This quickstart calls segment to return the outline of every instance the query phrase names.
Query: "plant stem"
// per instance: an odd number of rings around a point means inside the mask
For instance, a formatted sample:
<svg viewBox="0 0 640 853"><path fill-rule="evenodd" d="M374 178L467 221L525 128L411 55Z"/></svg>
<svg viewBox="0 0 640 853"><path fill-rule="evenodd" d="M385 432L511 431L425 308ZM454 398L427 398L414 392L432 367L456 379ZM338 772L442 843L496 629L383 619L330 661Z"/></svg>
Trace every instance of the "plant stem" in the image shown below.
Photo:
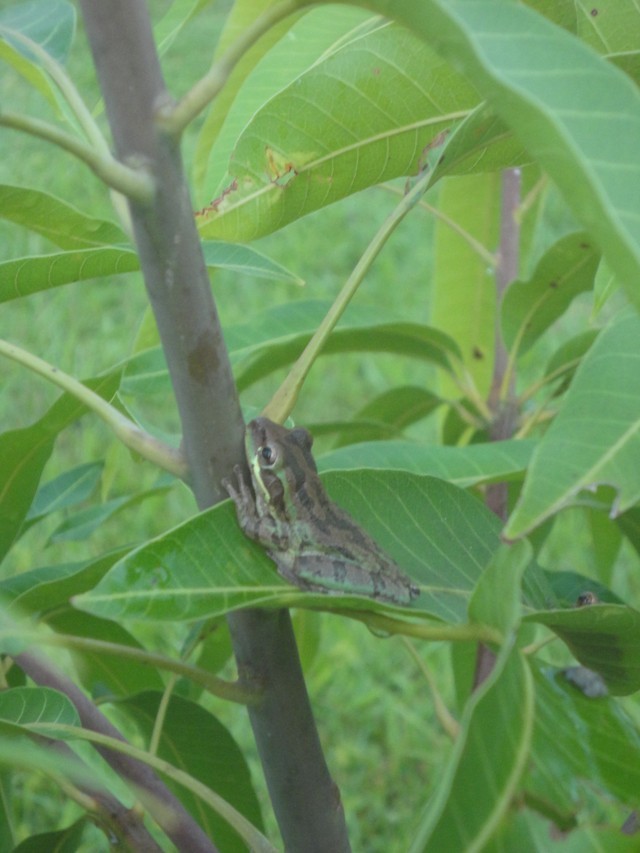
<svg viewBox="0 0 640 853"><path fill-rule="evenodd" d="M430 172L426 171L416 182L384 222L365 250L318 328L280 387L264 409L263 414L278 423L283 423L292 411L303 384L308 374L326 341L378 255L395 229L417 202L428 187L431 177Z"/></svg>
<svg viewBox="0 0 640 853"><path fill-rule="evenodd" d="M12 359L38 374L78 399L105 422L123 444L150 461L177 477L186 479L187 469L182 453L157 439L140 428L109 403L82 383L36 356L4 340L0 340L0 354Z"/></svg>
<svg viewBox="0 0 640 853"><path fill-rule="evenodd" d="M174 106L168 107L159 118L160 125L167 135L179 136L193 119L213 101L225 84L237 63L256 42L272 27L296 11L301 4L295 0L282 0L258 16L256 20L244 30L240 36L228 49L221 58L214 63L208 73L195 84Z"/></svg>
<svg viewBox="0 0 640 853"><path fill-rule="evenodd" d="M220 481L231 477L234 465L246 465L244 450L244 424L216 309L213 300L176 139L183 123L166 130L169 98L161 72L145 0L81 0L81 7L119 159L141 157L150 164L158 183L153 208L131 204L132 223L146 286L170 372L183 429L183 441L190 472L190 483L200 508L204 509L227 497ZM311 711L288 611L248 611L229 615L228 620L241 678L264 692L262 703L248 709L274 810L288 851L330 850L337 853L350 849L339 794L329 774Z"/></svg>
<svg viewBox="0 0 640 853"><path fill-rule="evenodd" d="M103 153L74 136L47 122L29 116L8 112L0 112L0 125L27 133L56 145L85 163L109 187L142 204L148 204L152 202L154 191L153 179L145 171L132 169Z"/></svg>

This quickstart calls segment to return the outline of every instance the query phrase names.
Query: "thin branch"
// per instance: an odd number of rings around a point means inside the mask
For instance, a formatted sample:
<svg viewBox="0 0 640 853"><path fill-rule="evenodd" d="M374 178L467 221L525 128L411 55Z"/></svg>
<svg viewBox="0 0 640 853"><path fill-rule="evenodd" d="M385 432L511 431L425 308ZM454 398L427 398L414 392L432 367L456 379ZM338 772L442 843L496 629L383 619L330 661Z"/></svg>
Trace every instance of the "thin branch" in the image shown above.
<svg viewBox="0 0 640 853"><path fill-rule="evenodd" d="M226 681L196 666L143 649L121 644L85 637L63 634L45 634L37 631L37 643L101 654L110 654L174 673L201 685L211 694L223 699L245 705L258 703L261 698L261 693L240 684Z"/></svg>
<svg viewBox="0 0 640 853"><path fill-rule="evenodd" d="M105 400L82 383L47 362L17 346L0 339L0 353L33 371L75 397L98 416L109 426L120 441L141 456L179 478L187 479L187 467L182 453L147 433Z"/></svg>
<svg viewBox="0 0 640 853"><path fill-rule="evenodd" d="M208 73L195 84L175 105L164 108L158 116L159 125L168 135L179 136L193 119L213 101L225 84L234 68L247 52L268 30L300 8L300 3L295 0L284 0L263 12L250 26L248 26L218 61L213 64Z"/></svg>
<svg viewBox="0 0 640 853"><path fill-rule="evenodd" d="M418 207L426 211L435 218L439 220L459 236L486 265L489 269L493 270L497 267L498 261L497 255L488 251L486 247L470 233L459 225L459 223L437 208L435 208L423 199L418 202ZM383 184L382 188L393 194L398 195L402 195L402 190L389 184Z"/></svg>
<svg viewBox="0 0 640 853"><path fill-rule="evenodd" d="M402 641L405 647L419 668L426 681L433 700L434 708L434 712L439 723L444 732L449 736L452 741L456 739L460 730L460 725L448 709L433 677L429 669L419 654L414 644L407 637L402 637Z"/></svg>
<svg viewBox="0 0 640 853"><path fill-rule="evenodd" d="M377 612L340 609L339 614L364 623L373 630L392 635L399 635L435 641L471 641L500 644L504 639L497 630L489 626L481 624L467 624L451 625L442 623L428 624L397 619Z"/></svg>
<svg viewBox="0 0 640 853"><path fill-rule="evenodd" d="M155 188L153 178L142 169L134 170L74 136L47 122L29 116L8 112L0 112L0 125L13 129L22 131L51 143L73 155L88 166L106 185L141 204L150 204L153 200Z"/></svg>
<svg viewBox="0 0 640 853"><path fill-rule="evenodd" d="M130 746L119 732L71 680L40 654L27 651L14 656L15 663L37 684L63 692L75 706L84 728L122 744L122 749L117 751L103 747L97 747L101 755L122 778L133 786L150 814L179 850L188 850L192 853L216 853L216 848L182 805L146 764L133 757L130 752Z"/></svg>
<svg viewBox="0 0 640 853"><path fill-rule="evenodd" d="M430 172L425 172L416 182L384 222L363 253L320 325L285 379L262 413L277 423L283 423L293 408L305 380L320 352L373 263L391 235L407 214L416 204L428 187L431 177Z"/></svg>

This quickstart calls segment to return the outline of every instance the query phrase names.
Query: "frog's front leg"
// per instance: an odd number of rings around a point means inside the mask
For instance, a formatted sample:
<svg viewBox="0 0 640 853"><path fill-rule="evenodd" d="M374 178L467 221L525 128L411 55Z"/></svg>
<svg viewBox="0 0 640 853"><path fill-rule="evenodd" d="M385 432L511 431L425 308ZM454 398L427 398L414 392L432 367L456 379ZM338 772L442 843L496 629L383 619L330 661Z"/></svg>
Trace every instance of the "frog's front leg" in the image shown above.
<svg viewBox="0 0 640 853"><path fill-rule="evenodd" d="M236 465L233 470L237 480L237 487L228 479L223 480L222 484L235 504L237 517L239 525L246 536L258 542L267 548L286 549L289 544L289 539L283 532L278 530L275 520L270 515L260 515L253 492L243 474L241 466Z"/></svg>

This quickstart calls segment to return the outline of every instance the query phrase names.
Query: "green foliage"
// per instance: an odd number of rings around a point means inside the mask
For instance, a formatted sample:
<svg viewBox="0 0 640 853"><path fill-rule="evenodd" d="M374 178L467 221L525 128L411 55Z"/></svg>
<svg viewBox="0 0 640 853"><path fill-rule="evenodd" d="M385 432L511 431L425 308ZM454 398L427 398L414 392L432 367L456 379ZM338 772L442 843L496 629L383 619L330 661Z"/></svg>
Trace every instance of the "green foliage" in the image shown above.
<svg viewBox="0 0 640 853"><path fill-rule="evenodd" d="M134 419L135 434L165 440L175 403L161 342L138 291L140 265L121 201L85 180L86 166L42 140L9 149L0 170L0 299L11 341L31 349L12 370L0 437L0 652L0 848L10 850L91 849L97 833L85 815L109 832L118 830L83 796L46 825L20 801L23 790L43 785L37 773L78 792L95 785L130 807L126 785L82 741L91 738L68 695L26 680L19 657L39 646L114 720L131 743L123 747L164 773L175 794L222 851L279 845L241 712L222 698L252 701L238 691L223 616L245 608L298 607L297 634L331 767L340 767L340 786L354 840L366 850L554 850L550 825L570 834L561 849L634 850L618 829L639 806L640 554L639 340L640 219L640 12L631 2L464 0L369 0L306 10L305 3L249 46L233 68L215 65L226 85L184 136L204 257L225 322L225 342L246 413L264 408L279 383L295 397L290 369L325 322L337 288L321 279L332 263L346 280L393 202L422 180L427 194L410 211L321 349L292 417L311 422L320 471L330 496L354 516L418 584L422 593L410 606L304 591L283 581L262 549L241 534L230 501L197 515L178 478L156 474L144 442L116 451L90 418L106 400L113 424ZM52 126L90 145L109 167L107 128L71 3L41 1L7 6L0 13L0 59L19 95L3 88L0 133L15 142L15 115L25 113L25 129L50 140ZM172 91L178 98L233 46L269 2L234 2L227 16L203 0L174 0L153 26ZM479 644L495 659L492 671L472 690L470 676ZM522 194L509 209L500 172L522 169ZM432 711L425 691L451 706L455 678L460 723ZM434 655L426 640L454 641L453 665ZM40 393L41 376L67 389L51 406ZM412 637L417 661L397 660L398 634ZM519 252L503 243L509 217L522 228ZM508 254L516 273L501 296L495 284ZM66 359L45 372L32 356L50 356L52 342ZM60 371L95 377L71 393ZM72 743L81 762L51 748L49 738ZM415 784L399 771L400 757L417 761ZM80 344L95 353L88 369L72 357ZM85 316L97 318L90 342L78 340ZM378 636L356 637L349 619L361 620ZM508 490L502 520L486 507ZM306 279L315 292L299 296L290 288ZM70 306L56 326L48 322L59 304ZM152 828L162 849L171 849L160 829Z"/></svg>

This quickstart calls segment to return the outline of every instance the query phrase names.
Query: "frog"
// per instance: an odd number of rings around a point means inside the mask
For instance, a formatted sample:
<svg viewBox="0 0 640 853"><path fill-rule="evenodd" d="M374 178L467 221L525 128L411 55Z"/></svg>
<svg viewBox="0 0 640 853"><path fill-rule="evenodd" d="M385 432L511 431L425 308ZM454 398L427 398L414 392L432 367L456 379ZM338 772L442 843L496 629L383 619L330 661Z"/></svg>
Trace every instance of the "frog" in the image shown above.
<svg viewBox="0 0 640 853"><path fill-rule="evenodd" d="M309 431L300 426L289 429L262 416L250 421L245 430L245 451L251 479L249 484L240 465L234 467L235 483L228 479L222 483L235 504L238 522L245 535L261 544L275 563L279 574L290 583L304 590L336 595L357 594L399 605L409 605L420 593L419 587L348 513L329 498L320 478L312 452L313 439Z"/></svg>

